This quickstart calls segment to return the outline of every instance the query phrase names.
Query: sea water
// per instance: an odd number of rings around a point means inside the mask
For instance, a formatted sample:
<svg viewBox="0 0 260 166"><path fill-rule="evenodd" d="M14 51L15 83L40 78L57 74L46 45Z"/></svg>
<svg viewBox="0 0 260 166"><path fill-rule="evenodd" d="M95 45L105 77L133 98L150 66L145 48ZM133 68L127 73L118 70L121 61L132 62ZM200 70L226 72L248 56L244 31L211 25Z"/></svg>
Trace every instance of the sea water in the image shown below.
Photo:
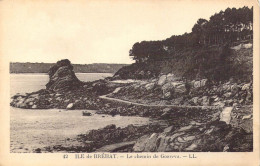
<svg viewBox="0 0 260 166"><path fill-rule="evenodd" d="M128 116L114 116L98 114L95 114L95 110L89 110L92 114L92 116L82 116L82 110L74 110L50 109L23 109L10 107L10 148L11 152L31 152L35 149L53 145L61 145L65 144L68 138L72 139L77 137L77 135L87 133L89 130L102 128L113 123L118 127L125 127L130 124L137 125L144 125L150 123L149 118ZM47 74L10 74L10 94L11 96L17 93L27 93L39 90L44 88L49 79ZM79 79L83 81L92 81L113 75L109 73L79 73L81 74L76 74Z"/></svg>

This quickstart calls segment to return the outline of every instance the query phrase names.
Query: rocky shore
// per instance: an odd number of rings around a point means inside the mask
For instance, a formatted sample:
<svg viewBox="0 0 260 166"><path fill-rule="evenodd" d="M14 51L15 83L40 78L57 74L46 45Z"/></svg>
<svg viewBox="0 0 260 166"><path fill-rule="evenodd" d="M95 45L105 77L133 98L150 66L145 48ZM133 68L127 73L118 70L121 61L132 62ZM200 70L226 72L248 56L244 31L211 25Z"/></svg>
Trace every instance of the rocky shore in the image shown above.
<svg viewBox="0 0 260 166"><path fill-rule="evenodd" d="M149 117L162 122L146 126L135 126L131 125L125 128L118 128L113 125L108 126L102 129L92 130L85 134L79 135L77 140L72 142L69 146L64 146L60 145L34 151L36 152L50 152L57 151L80 152L109 151L107 152L140 152L193 151L197 152L204 151L252 151L253 147L253 118L252 103L253 99L252 82L236 82L232 79L225 82L213 82L206 79L188 81L177 77L173 73L163 74L156 78L141 80L116 80L116 78L108 78L91 82L80 82L73 71L73 67L68 60L61 60L49 70L49 81L44 89L32 93L22 94L18 94L12 97L10 105L14 107L29 109L46 109L55 108L71 110L75 109L90 110L98 110L97 113L102 114ZM76 147L76 142L84 143Z"/></svg>

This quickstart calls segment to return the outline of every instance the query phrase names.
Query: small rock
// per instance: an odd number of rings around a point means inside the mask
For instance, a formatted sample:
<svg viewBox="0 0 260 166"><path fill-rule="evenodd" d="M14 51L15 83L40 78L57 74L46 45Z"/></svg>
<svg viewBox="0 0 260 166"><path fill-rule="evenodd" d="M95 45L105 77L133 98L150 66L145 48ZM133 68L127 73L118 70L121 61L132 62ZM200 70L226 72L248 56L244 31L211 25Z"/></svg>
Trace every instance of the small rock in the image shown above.
<svg viewBox="0 0 260 166"><path fill-rule="evenodd" d="M145 85L146 90L152 90L154 88L155 84L156 83L150 83Z"/></svg>
<svg viewBox="0 0 260 166"><path fill-rule="evenodd" d="M54 96L59 97L57 96L61 96L63 95L58 93Z"/></svg>
<svg viewBox="0 0 260 166"><path fill-rule="evenodd" d="M243 44L243 47L246 48L252 48L253 46L253 44L251 43L247 43L249 44Z"/></svg>
<svg viewBox="0 0 260 166"><path fill-rule="evenodd" d="M37 153L41 153L41 149L40 148L36 148L38 149L35 149L36 154Z"/></svg>
<svg viewBox="0 0 260 166"><path fill-rule="evenodd" d="M175 93L177 93L181 94L186 92L186 89L185 84L181 84L177 86L176 86L174 90Z"/></svg>
<svg viewBox="0 0 260 166"><path fill-rule="evenodd" d="M116 129L116 125L114 124L110 124L112 125L107 125L107 126L103 128L105 129Z"/></svg>
<svg viewBox="0 0 260 166"><path fill-rule="evenodd" d="M228 92L223 95L224 96L227 98L230 98L232 94L231 92Z"/></svg>
<svg viewBox="0 0 260 166"><path fill-rule="evenodd" d="M223 152L227 152L229 148L229 146L227 145L223 148Z"/></svg>
<svg viewBox="0 0 260 166"><path fill-rule="evenodd" d="M165 99L170 99L172 95L171 92L166 92L163 97Z"/></svg>
<svg viewBox="0 0 260 166"><path fill-rule="evenodd" d="M34 98L29 98L25 100L25 103L30 103L34 101L36 99Z"/></svg>
<svg viewBox="0 0 260 166"><path fill-rule="evenodd" d="M237 84L236 83L232 85L231 88L231 92L234 93L238 92L239 89Z"/></svg>
<svg viewBox="0 0 260 166"><path fill-rule="evenodd" d="M174 74L170 73L167 75L167 80L168 82L172 82L175 81L175 77Z"/></svg>
<svg viewBox="0 0 260 166"><path fill-rule="evenodd" d="M37 105L34 105L30 108L35 109L37 108Z"/></svg>
<svg viewBox="0 0 260 166"><path fill-rule="evenodd" d="M172 132L174 128L175 127L171 126L164 129L165 134L166 133Z"/></svg>
<svg viewBox="0 0 260 166"><path fill-rule="evenodd" d="M171 111L171 108L165 108L164 107L163 112L161 116L163 117L168 116Z"/></svg>
<svg viewBox="0 0 260 166"><path fill-rule="evenodd" d="M71 103L67 105L66 109L70 110L74 108L74 103Z"/></svg>
<svg viewBox="0 0 260 166"><path fill-rule="evenodd" d="M92 114L90 112L84 111L82 113L83 116L91 116Z"/></svg>
<svg viewBox="0 0 260 166"><path fill-rule="evenodd" d="M62 98L61 97L57 97L56 100L58 101L62 101Z"/></svg>
<svg viewBox="0 0 260 166"><path fill-rule="evenodd" d="M250 83L243 85L242 90L242 91L247 90L251 89L250 88Z"/></svg>
<svg viewBox="0 0 260 166"><path fill-rule="evenodd" d="M39 98L39 94L34 94L29 96L31 97L29 98L37 98L38 99Z"/></svg>
<svg viewBox="0 0 260 166"><path fill-rule="evenodd" d="M209 101L207 96L203 96L202 99L202 105L205 106L209 105Z"/></svg>
<svg viewBox="0 0 260 166"><path fill-rule="evenodd" d="M242 99L240 100L239 101L240 104L244 102L244 99Z"/></svg>
<svg viewBox="0 0 260 166"><path fill-rule="evenodd" d="M190 126L186 126L179 129L178 132L189 130L194 126L192 125L188 125Z"/></svg>
<svg viewBox="0 0 260 166"><path fill-rule="evenodd" d="M192 103L196 105L198 104L198 98L200 97L193 97L191 100Z"/></svg>
<svg viewBox="0 0 260 166"><path fill-rule="evenodd" d="M214 100L215 102L219 101L219 98L217 96Z"/></svg>
<svg viewBox="0 0 260 166"><path fill-rule="evenodd" d="M64 99L64 103L67 103L71 100L69 99L65 100Z"/></svg>
<svg viewBox="0 0 260 166"><path fill-rule="evenodd" d="M193 136L186 136L188 137L184 137L182 138L186 141L191 141L195 139L197 137Z"/></svg>
<svg viewBox="0 0 260 166"><path fill-rule="evenodd" d="M184 150L189 151L191 151L195 149L196 147L197 149L197 144L192 144Z"/></svg>
<svg viewBox="0 0 260 166"><path fill-rule="evenodd" d="M196 88L200 87L200 81L194 81L193 83L193 87Z"/></svg>
<svg viewBox="0 0 260 166"><path fill-rule="evenodd" d="M243 115L242 120L250 119L254 116L251 114L249 115L244 116Z"/></svg>

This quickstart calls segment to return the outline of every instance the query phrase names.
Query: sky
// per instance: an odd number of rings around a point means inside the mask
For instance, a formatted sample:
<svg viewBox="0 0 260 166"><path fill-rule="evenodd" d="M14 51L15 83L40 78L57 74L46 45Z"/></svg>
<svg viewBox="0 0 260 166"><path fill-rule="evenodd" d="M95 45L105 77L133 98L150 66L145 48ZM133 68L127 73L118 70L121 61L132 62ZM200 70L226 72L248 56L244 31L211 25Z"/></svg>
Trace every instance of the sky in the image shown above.
<svg viewBox="0 0 260 166"><path fill-rule="evenodd" d="M134 63L129 55L129 51L136 42L155 40L162 40L170 37L173 35L180 35L186 32L190 32L193 26L199 18L209 19L211 15L227 8L249 6L253 6L247 1L232 0L228 1L222 0L217 1L195 0L186 1L174 0L167 0L157 1L153 0L133 1L128 0L114 1L97 0L95 1L72 1L68 0L54 1L25 1L17 1L1 2L1 39L1 54L12 62L45 62L54 63L59 60L64 59L68 59L75 64L106 63Z"/></svg>

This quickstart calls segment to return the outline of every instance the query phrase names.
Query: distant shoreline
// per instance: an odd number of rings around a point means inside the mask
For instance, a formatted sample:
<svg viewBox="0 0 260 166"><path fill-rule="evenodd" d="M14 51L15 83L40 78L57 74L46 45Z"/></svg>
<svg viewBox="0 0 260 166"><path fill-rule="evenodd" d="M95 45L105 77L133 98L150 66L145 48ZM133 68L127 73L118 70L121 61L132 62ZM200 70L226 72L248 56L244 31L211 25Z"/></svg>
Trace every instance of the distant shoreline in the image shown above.
<svg viewBox="0 0 260 166"><path fill-rule="evenodd" d="M73 64L73 69L75 73L114 73L118 71L121 68L128 65L129 64L113 64L99 63L95 63L93 64ZM49 69L55 64L53 63L27 63L11 62L10 64L9 73L16 73L14 74L20 73L18 74L25 73L48 73Z"/></svg>

